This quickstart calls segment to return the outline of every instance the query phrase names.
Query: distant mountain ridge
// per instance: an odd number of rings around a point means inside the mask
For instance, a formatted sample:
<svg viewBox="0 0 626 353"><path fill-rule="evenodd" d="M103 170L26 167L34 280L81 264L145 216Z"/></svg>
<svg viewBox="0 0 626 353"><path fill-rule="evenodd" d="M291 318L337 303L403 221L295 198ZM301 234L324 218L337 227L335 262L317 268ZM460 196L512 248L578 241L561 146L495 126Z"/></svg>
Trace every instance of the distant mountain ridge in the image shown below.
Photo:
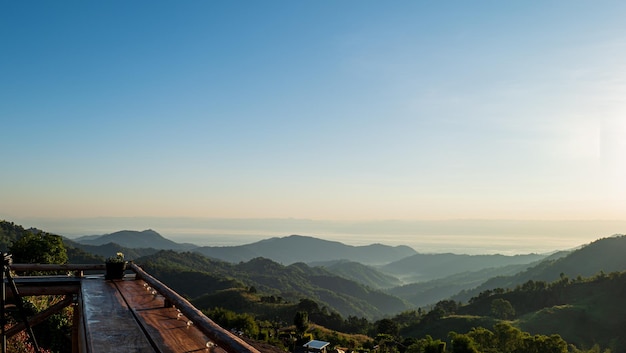
<svg viewBox="0 0 626 353"><path fill-rule="evenodd" d="M74 239L75 242L86 245L93 245L97 246L110 243L114 243L127 248L151 248L159 250L166 250L187 251L198 247L194 244L178 243L164 237L152 229L142 231L125 230L103 235L97 235L85 236Z"/></svg>
<svg viewBox="0 0 626 353"><path fill-rule="evenodd" d="M465 301L481 292L493 288L513 288L530 280L555 281L564 276L572 278L593 276L601 272L615 272L626 271L626 235L617 235L607 238L602 238L569 253L554 255L538 264L514 275L493 277L471 291L464 291L454 296L453 299Z"/></svg>
<svg viewBox="0 0 626 353"><path fill-rule="evenodd" d="M382 272L370 266L367 266L357 262L347 261L333 261L335 262L325 263L319 265L315 264L308 264L311 266L321 267L334 274L344 278L352 280L372 288L379 289L387 289L399 286L403 284L399 279L395 277Z"/></svg>
<svg viewBox="0 0 626 353"><path fill-rule="evenodd" d="M142 231L124 230L108 234L84 236L71 240L84 250L102 255L110 252L113 244L125 249L129 254L134 253L133 249L138 250L136 255L141 256L161 250L192 251L211 258L232 263L245 262L260 257L266 258L287 265L299 262L310 263L336 262L340 261L358 263L371 266L380 266L418 253L413 249L407 246L391 246L379 244L360 246L347 245L341 242L325 240L309 236L294 235L283 237L275 237L248 244L233 246L208 246L202 247L192 244L175 242L164 237L155 231L150 229ZM378 278L379 283L374 287L389 287L391 283L383 283L382 278ZM387 278L393 282L398 280Z"/></svg>
<svg viewBox="0 0 626 353"><path fill-rule="evenodd" d="M335 241L324 240L308 236L295 235L280 238L276 237L245 245L221 247L199 247L193 250L206 256L233 263L244 262L259 257L267 258L287 265L299 262L310 263L337 260L346 260L369 265L382 265L416 254L415 250L407 246L390 246L379 244L375 244L363 246L356 246L348 245Z"/></svg>
<svg viewBox="0 0 626 353"><path fill-rule="evenodd" d="M493 278L497 278L516 274L530 267L541 263L542 260L531 264L511 265L493 268L487 268L474 271L461 272L447 277L422 282L412 283L388 289L387 292L391 294L406 300L417 307L422 307L432 305L441 300L447 299L461 292L469 292L474 291L477 286L479 286ZM466 301L470 298L465 297L462 301Z"/></svg>
<svg viewBox="0 0 626 353"><path fill-rule="evenodd" d="M463 255L449 253L439 254L424 254L418 253L413 255L388 264L380 268L381 271L388 273L402 280L406 283L412 283L428 281L446 277L463 272L472 271L477 271L489 268L495 268L512 265L520 265L529 264L541 260L549 256L544 254L536 254L518 255L510 256L497 254L493 255Z"/></svg>

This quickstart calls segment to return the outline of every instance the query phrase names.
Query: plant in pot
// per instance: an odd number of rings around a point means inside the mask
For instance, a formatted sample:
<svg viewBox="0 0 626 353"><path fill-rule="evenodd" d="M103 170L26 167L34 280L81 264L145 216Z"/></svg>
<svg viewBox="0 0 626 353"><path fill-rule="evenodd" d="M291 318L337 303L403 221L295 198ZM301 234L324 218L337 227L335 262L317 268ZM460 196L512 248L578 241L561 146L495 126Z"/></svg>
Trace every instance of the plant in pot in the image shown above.
<svg viewBox="0 0 626 353"><path fill-rule="evenodd" d="M106 270L105 279L109 280L116 279L122 279L124 275L124 272L126 268L126 262L124 258L124 254L119 251L116 255L108 258L105 260Z"/></svg>

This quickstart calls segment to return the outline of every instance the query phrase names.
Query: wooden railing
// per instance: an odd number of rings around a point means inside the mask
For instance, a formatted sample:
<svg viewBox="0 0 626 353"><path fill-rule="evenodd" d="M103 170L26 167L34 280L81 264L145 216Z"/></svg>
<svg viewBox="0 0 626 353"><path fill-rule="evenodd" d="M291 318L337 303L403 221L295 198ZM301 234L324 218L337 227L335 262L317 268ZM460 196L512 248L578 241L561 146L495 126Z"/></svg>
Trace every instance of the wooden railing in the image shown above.
<svg viewBox="0 0 626 353"><path fill-rule="evenodd" d="M17 272L26 272L30 271L45 272L61 271L74 272L77 277L82 277L84 271L103 271L107 268L105 264L13 264L9 266L13 270Z"/></svg>
<svg viewBox="0 0 626 353"><path fill-rule="evenodd" d="M134 263L129 266L136 273L137 277L143 280L147 283L164 297L199 328L205 335L221 348L230 353L248 352L253 353L259 353L258 350L251 346L239 337L224 329L211 320L199 310L181 296L150 275Z"/></svg>
<svg viewBox="0 0 626 353"><path fill-rule="evenodd" d="M192 304L177 293L149 274L136 264L130 263L127 269L132 270L136 274L136 278L144 281L166 299L169 304L174 306L216 345L230 353L259 353L258 350L250 345L241 338L224 329L218 325L196 308ZM74 272L76 276L82 276L84 271L105 271L105 264L66 264L62 265L46 264L12 264L10 268L18 272L39 271L70 271Z"/></svg>
<svg viewBox="0 0 626 353"><path fill-rule="evenodd" d="M10 265L10 268L16 271L82 271L95 270L93 271L105 270L106 268L105 264L17 264L15 263Z"/></svg>

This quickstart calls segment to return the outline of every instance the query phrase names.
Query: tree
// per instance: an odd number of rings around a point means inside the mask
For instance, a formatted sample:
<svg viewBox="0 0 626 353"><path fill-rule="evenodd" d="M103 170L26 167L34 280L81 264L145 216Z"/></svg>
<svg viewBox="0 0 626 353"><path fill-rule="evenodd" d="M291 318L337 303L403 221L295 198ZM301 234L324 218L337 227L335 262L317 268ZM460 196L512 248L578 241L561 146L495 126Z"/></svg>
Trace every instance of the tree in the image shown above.
<svg viewBox="0 0 626 353"><path fill-rule="evenodd" d="M394 336L388 334L380 333L379 332L374 339L374 341L378 343L379 348L378 349L379 352L388 353L393 353L397 352L397 343Z"/></svg>
<svg viewBox="0 0 626 353"><path fill-rule="evenodd" d="M475 342L479 351L487 353L488 352L496 352L497 343L494 333L487 329L482 327L476 327L471 329L467 335Z"/></svg>
<svg viewBox="0 0 626 353"><path fill-rule="evenodd" d="M294 322L295 327L296 325L296 330L300 337L303 337L305 332L306 332L309 327L309 323L308 314L306 311L299 311L295 313Z"/></svg>
<svg viewBox="0 0 626 353"><path fill-rule="evenodd" d="M428 323L429 322L433 322L438 320L444 317L445 313L443 309L439 307L435 307L424 316L423 321Z"/></svg>
<svg viewBox="0 0 626 353"><path fill-rule="evenodd" d="M60 236L42 232L34 234L30 232L25 232L21 237L14 241L9 250L15 263L29 263L62 264L66 263L68 259L67 252ZM33 328L38 341L41 346L49 348L53 351L67 351L71 350L71 340L69 340L67 334L70 330L72 313L70 308L65 308L62 312L54 315L42 323ZM37 311L41 310L45 307L52 305L57 299L53 296L42 296L44 297L30 298L28 303ZM42 274L38 273L33 272L33 274Z"/></svg>
<svg viewBox="0 0 626 353"><path fill-rule="evenodd" d="M408 347L405 353L438 353L445 352L445 342L438 339L434 340L430 335L426 335L425 337L412 344Z"/></svg>
<svg viewBox="0 0 626 353"><path fill-rule="evenodd" d="M494 317L505 320L514 316L515 316L515 310L510 302L506 300L501 298L497 298L492 301L491 306L491 312Z"/></svg>
<svg viewBox="0 0 626 353"><path fill-rule="evenodd" d="M298 310L302 311L306 311L308 313L316 313L320 311L319 305L314 301L310 299L305 298L301 299L298 305Z"/></svg>
<svg viewBox="0 0 626 353"><path fill-rule="evenodd" d="M249 337L257 337L259 333L259 327L253 315L245 313L241 313L236 315L233 324L235 326L242 331Z"/></svg>
<svg viewBox="0 0 626 353"><path fill-rule="evenodd" d="M434 309L439 309L446 315L454 314L458 308L458 304L453 300L442 300L438 302L435 305Z"/></svg>
<svg viewBox="0 0 626 353"><path fill-rule="evenodd" d="M465 334L458 334L454 332L450 332L451 344L453 353L477 353L479 352L477 348L475 343L471 337Z"/></svg>
<svg viewBox="0 0 626 353"><path fill-rule="evenodd" d="M57 235L41 232L34 234L30 232L26 232L23 236L16 240L10 247L10 252L15 263L31 263L54 264L62 264L66 263L68 259L66 250L61 237Z"/></svg>
<svg viewBox="0 0 626 353"><path fill-rule="evenodd" d="M510 324L506 322L500 322L494 325L494 336L496 340L497 344L497 351L499 352L506 353L519 351L522 345L523 340L523 336L522 331L514 327Z"/></svg>
<svg viewBox="0 0 626 353"><path fill-rule="evenodd" d="M344 322L344 330L348 333L356 333L363 334L367 333L368 327L369 329L370 324L366 318L359 318L355 316L349 316Z"/></svg>
<svg viewBox="0 0 626 353"><path fill-rule="evenodd" d="M527 350L528 352L547 353L568 353L568 345L559 335L555 334L550 336L537 335L528 339L529 347Z"/></svg>
<svg viewBox="0 0 626 353"><path fill-rule="evenodd" d="M394 337L398 335L399 331L399 327L398 326L393 320L385 318L378 321L376 325L377 333L380 334L387 334Z"/></svg>

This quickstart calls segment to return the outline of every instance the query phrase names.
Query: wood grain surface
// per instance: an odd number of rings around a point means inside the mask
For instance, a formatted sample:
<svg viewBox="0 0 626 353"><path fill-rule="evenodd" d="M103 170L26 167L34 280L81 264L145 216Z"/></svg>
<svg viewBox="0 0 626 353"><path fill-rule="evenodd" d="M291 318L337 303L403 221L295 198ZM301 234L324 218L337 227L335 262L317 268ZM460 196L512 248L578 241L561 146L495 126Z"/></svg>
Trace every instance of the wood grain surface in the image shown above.
<svg viewBox="0 0 626 353"><path fill-rule="evenodd" d="M99 278L82 280L81 291L85 330L86 347L90 353L103 353L107 352L128 353L145 353L156 352L126 304L113 282Z"/></svg>
<svg viewBox="0 0 626 353"><path fill-rule="evenodd" d="M153 294L154 289L150 288L147 283L141 280L127 280L114 282L118 289L129 305L139 322L158 348L160 352L167 353L200 352L226 352L211 344L207 347L209 340L194 324L188 325L189 318L184 317L175 307L165 307L164 298L158 294Z"/></svg>

